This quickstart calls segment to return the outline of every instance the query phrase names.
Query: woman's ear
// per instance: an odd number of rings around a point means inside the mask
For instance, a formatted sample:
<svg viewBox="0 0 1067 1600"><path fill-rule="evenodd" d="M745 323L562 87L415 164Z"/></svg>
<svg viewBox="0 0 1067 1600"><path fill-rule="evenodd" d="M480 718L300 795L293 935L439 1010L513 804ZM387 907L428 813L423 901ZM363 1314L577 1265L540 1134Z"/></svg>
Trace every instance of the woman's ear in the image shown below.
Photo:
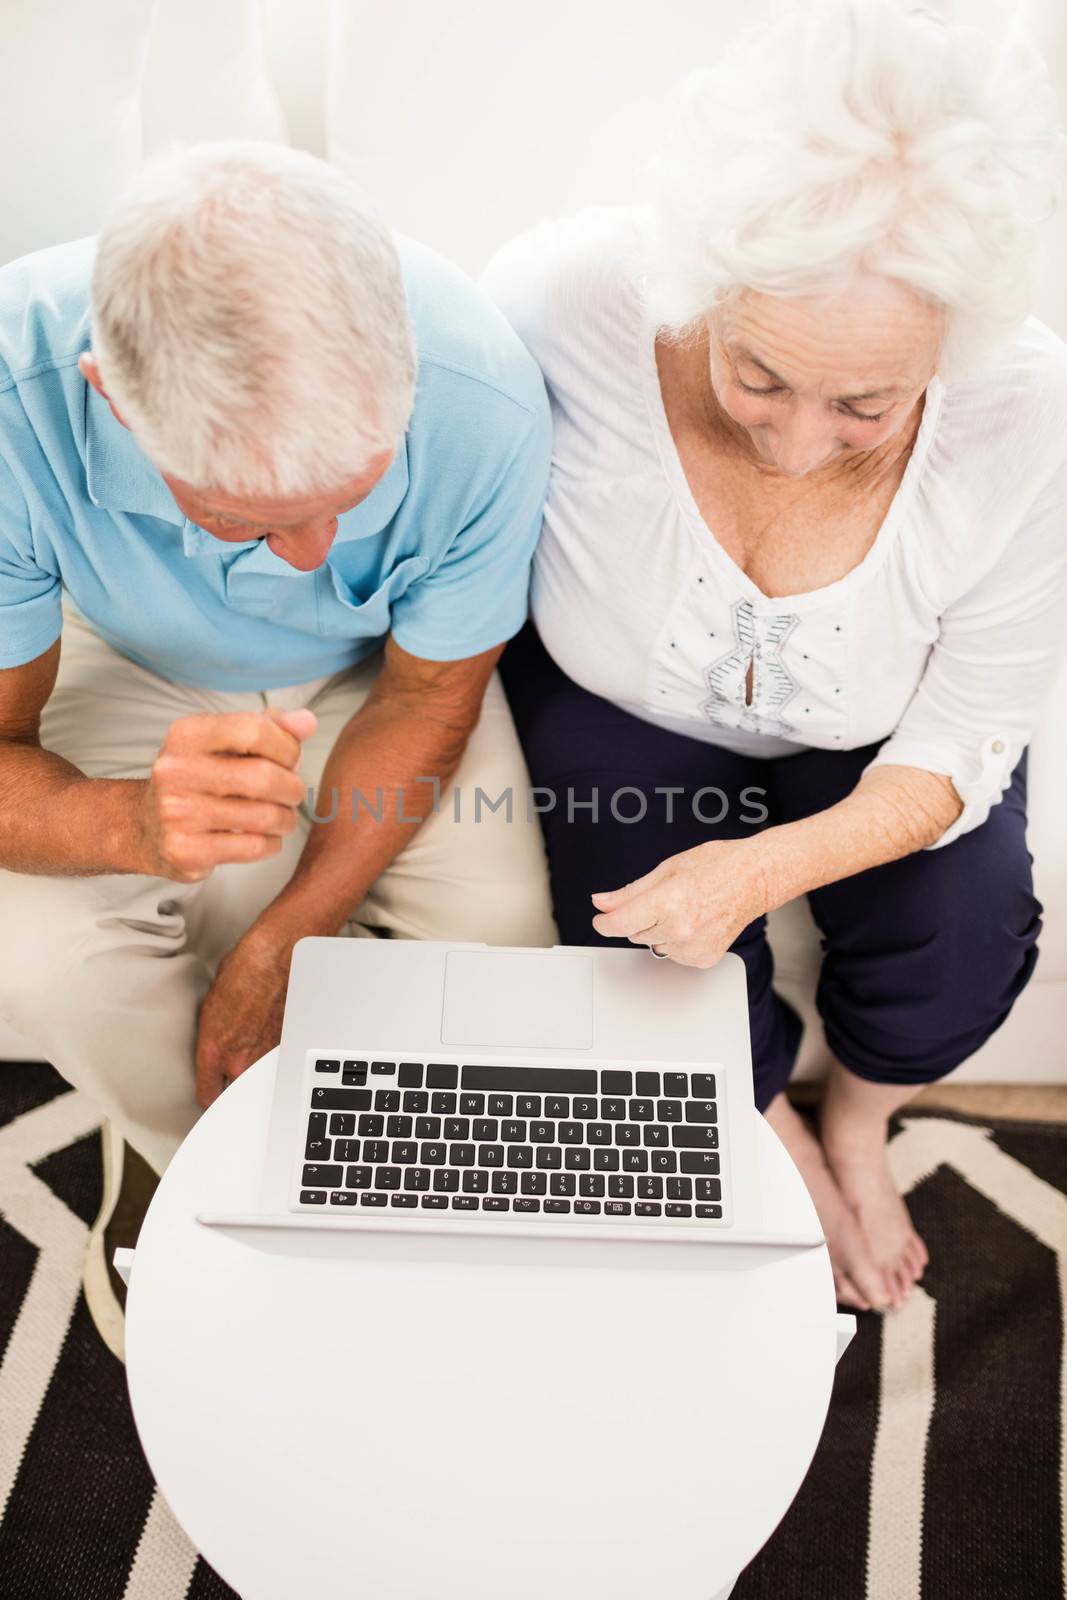
<svg viewBox="0 0 1067 1600"><path fill-rule="evenodd" d="M95 355L91 350L82 353L78 361L78 368L85 379L92 387L108 404L117 421L124 427L128 426L116 408L103 385Z"/></svg>

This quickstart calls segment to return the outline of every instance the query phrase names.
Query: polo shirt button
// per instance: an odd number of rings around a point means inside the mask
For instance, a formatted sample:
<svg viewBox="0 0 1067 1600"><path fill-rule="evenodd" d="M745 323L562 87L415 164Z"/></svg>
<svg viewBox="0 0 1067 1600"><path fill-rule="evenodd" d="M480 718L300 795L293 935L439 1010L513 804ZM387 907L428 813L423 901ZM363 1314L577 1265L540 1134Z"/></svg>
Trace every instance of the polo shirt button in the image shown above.
<svg viewBox="0 0 1067 1600"><path fill-rule="evenodd" d="M1001 753L1004 751L1005 747L1004 741L996 738L992 743L991 748L994 753Z"/></svg>

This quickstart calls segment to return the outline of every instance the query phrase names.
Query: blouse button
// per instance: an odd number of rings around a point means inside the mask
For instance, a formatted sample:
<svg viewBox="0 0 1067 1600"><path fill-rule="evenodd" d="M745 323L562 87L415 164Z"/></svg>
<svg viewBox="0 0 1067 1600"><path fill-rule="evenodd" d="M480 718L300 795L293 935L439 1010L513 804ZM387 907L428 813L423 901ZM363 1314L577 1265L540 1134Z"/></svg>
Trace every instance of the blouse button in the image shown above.
<svg viewBox="0 0 1067 1600"><path fill-rule="evenodd" d="M1005 748L1004 740L996 739L992 743L991 748L994 753L1002 753Z"/></svg>

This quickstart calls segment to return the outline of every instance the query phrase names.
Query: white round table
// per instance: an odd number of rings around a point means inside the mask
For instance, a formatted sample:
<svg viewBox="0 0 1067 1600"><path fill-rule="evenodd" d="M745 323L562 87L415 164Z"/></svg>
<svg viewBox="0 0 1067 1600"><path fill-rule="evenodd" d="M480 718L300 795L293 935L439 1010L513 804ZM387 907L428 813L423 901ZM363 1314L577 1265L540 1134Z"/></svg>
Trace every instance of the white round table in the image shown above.
<svg viewBox="0 0 1067 1600"><path fill-rule="evenodd" d="M201 1554L247 1600L649 1600L704 1600L728 1590L780 1521L805 1476L824 1424L837 1354L836 1302L826 1248L790 1253L750 1271L517 1265L489 1238L484 1258L456 1260L437 1238L423 1260L347 1255L319 1233L222 1231L196 1222L197 1211L254 1209L277 1058L273 1051L228 1087L183 1142L154 1195L136 1249L127 1302L127 1371L134 1416L149 1464L171 1509ZM785 1149L760 1117L758 1146L767 1197L766 1227L813 1225L812 1203Z"/></svg>

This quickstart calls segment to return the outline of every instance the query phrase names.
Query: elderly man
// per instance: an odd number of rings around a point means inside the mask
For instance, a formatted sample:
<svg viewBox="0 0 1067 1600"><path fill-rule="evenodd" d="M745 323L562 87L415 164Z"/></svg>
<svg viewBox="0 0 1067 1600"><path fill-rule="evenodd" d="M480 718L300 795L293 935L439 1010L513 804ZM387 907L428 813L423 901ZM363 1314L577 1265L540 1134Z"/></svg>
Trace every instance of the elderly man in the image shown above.
<svg viewBox="0 0 1067 1600"><path fill-rule="evenodd" d="M0 273L0 1013L99 1106L157 1174L222 1087L278 1041L291 947L303 935L348 932L530 944L554 942L539 835L525 810L477 803L526 786L526 772L494 668L503 645L521 626L549 468L550 420L540 373L502 317L459 272L426 248L390 237L343 174L305 154L265 145L197 146L145 170L98 236L18 260Z"/></svg>

